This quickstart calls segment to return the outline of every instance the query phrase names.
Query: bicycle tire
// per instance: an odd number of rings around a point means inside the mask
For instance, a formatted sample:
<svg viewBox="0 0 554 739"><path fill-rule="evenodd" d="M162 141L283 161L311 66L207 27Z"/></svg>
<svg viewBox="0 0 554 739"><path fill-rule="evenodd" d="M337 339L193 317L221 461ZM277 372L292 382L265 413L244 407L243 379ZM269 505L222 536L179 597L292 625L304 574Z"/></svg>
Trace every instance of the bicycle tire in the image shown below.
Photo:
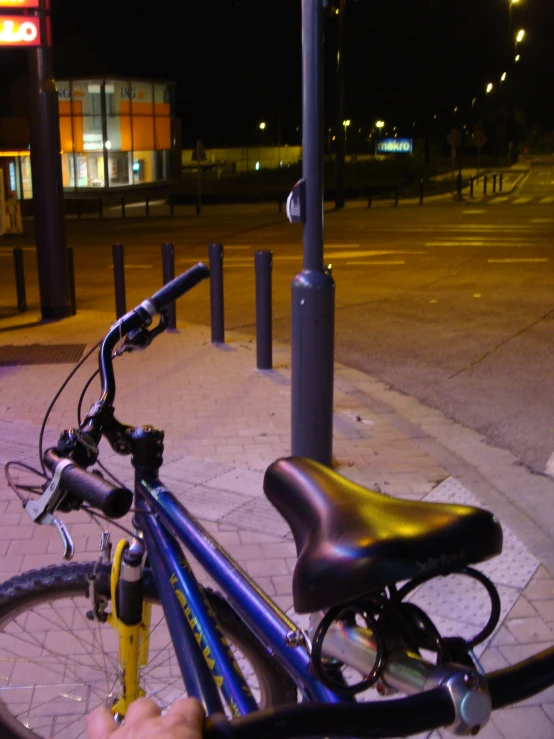
<svg viewBox="0 0 554 739"><path fill-rule="evenodd" d="M86 618L89 578L95 567L95 563L73 563L34 570L12 578L0 586L0 726L2 739L77 739L84 736L84 718L94 706L102 703L103 688L99 691L96 675L108 662L117 669L117 661L109 651L114 632L110 626L103 624L107 638L99 638L104 650L96 650L96 634L101 634L99 623ZM257 680L257 695L260 707L266 708L297 702L297 689L290 677L250 631L225 600L215 592L206 588L206 595L231 645L239 649ZM169 657L154 665L160 650L145 669L145 677L160 689L153 691L161 704L161 694L169 702L184 692L180 673ZM34 697L38 686L28 686L29 679L40 680L42 673L49 681L41 685L43 702L33 709L25 707L29 694ZM109 597L109 583L110 565L102 565L96 572L99 592ZM144 573L145 595L160 610L151 571L147 568ZM151 653L154 633L163 622L163 618L151 627ZM248 683L253 679L241 665ZM169 636L160 639L161 630L156 635L160 644ZM82 682L84 675L89 675L90 684ZM60 678L73 681L60 686ZM22 709L14 716L13 705ZM73 666L68 667L70 658L75 660ZM77 608L74 603L75 598L81 600ZM45 674L46 669L52 670L52 676ZM75 636L72 629L81 634L80 638ZM106 671L106 688L110 685ZM174 652L168 643L165 648ZM50 611L56 618L48 618ZM43 636L40 628L46 629ZM74 611L68 610L70 603Z"/></svg>

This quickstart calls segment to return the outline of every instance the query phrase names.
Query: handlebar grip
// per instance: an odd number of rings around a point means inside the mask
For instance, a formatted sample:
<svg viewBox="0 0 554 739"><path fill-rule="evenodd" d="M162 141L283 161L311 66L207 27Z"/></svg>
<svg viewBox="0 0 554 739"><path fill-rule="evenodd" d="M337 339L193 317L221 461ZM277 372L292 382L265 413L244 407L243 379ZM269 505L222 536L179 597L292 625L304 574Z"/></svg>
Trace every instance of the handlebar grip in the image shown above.
<svg viewBox="0 0 554 739"><path fill-rule="evenodd" d="M187 271L181 274L165 285L152 296L150 300L159 311L183 295L194 287L202 280L208 278L210 273L208 268L202 263L198 263Z"/></svg>
<svg viewBox="0 0 554 739"><path fill-rule="evenodd" d="M64 468L60 476L60 484L62 488L79 500L99 510L109 518L120 518L128 513L132 505L133 495L131 491L126 488L119 487L99 476L83 469L74 463L72 463ZM58 456L54 450L47 450L44 456L45 463L53 473L59 463L67 460Z"/></svg>

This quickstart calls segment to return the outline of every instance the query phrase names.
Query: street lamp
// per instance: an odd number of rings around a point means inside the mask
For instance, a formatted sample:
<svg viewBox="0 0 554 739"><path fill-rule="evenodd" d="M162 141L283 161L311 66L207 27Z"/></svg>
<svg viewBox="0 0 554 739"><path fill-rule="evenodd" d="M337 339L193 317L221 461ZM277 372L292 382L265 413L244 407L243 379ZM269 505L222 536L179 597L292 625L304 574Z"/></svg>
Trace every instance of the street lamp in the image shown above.
<svg viewBox="0 0 554 739"><path fill-rule="evenodd" d="M346 155L347 145L347 132L348 128L351 124L351 120L349 119L345 119L347 120L343 120L344 136L344 151Z"/></svg>
<svg viewBox="0 0 554 739"><path fill-rule="evenodd" d="M501 82L505 82L507 78L507 73L505 72L501 75L500 80Z"/></svg>
<svg viewBox="0 0 554 739"><path fill-rule="evenodd" d="M492 92L494 87L493 83L491 83L489 82L486 87L486 93L488 94Z"/></svg>
<svg viewBox="0 0 554 739"><path fill-rule="evenodd" d="M524 29L520 29L517 34L516 37L516 43L521 43L523 40L525 36L525 31Z"/></svg>
<svg viewBox="0 0 554 739"><path fill-rule="evenodd" d="M259 129L263 131L264 130L266 129L266 122L263 122L263 121L259 123Z"/></svg>

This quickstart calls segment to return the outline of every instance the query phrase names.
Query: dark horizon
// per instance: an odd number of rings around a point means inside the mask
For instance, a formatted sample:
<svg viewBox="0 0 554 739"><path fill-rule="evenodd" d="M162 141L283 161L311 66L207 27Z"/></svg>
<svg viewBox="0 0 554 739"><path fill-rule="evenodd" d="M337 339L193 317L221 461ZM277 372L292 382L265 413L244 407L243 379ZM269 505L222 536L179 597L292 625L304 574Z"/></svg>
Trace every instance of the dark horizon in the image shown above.
<svg viewBox="0 0 554 739"><path fill-rule="evenodd" d="M207 146L270 143L276 139L279 118L283 142L299 143L301 116L301 0L283 0L277 5L265 0L205 0L192 4L153 4L144 0L119 0L116 7L107 0L98 0L91 6L71 0L52 0L55 76L105 74L176 80L177 84L177 114L181 118L184 146L200 137ZM513 9L513 27L527 30L519 65L509 61L508 0L465 0L455 6L445 0L434 0L433 25L433 99L438 118L446 125L456 105L462 117L470 110L472 98L483 99L488 80L499 86L500 75L506 70L516 107L524 112L527 126L554 129L554 101L549 93L554 75L554 48L550 38L554 25L554 4L545 0L521 0ZM425 8L430 0L346 0L346 115L356 127L369 128L377 118L383 118L405 135L422 111L424 84ZM325 58L326 126L335 124L336 18L327 9L325 24L326 45ZM25 51L0 50L0 66L3 91L2 114L9 114L10 86L25 73ZM260 120L268 122L263 137L257 127Z"/></svg>

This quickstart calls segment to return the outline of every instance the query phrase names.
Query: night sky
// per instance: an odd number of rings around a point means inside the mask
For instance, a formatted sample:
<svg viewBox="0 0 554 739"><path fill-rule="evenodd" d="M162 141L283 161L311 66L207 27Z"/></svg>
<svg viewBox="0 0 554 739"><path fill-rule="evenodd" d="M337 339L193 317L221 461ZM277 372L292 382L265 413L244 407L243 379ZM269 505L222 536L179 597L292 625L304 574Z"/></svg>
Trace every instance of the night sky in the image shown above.
<svg viewBox="0 0 554 739"><path fill-rule="evenodd" d="M110 0L52 0L56 76L102 73L174 80L178 83L177 111L182 120L184 146L200 137L207 146L261 143L258 122L264 120L269 124L263 135L268 143L276 137L277 121L281 119L282 141L298 142L301 119L301 0ZM370 126L377 117L396 122L402 134L420 114L423 90L425 9L430 0L346 0L346 116L357 126ZM483 95L486 82L497 80L509 68L508 0L433 0L433 97L438 114L445 119L456 104L464 111L473 97ZM509 76L519 106L525 113L527 124L554 129L554 0L520 0L513 10L514 31L521 26L527 30L516 75ZM335 123L335 68L337 19L327 10L325 19L326 125ZM4 90L1 114L8 114L9 84L25 72L25 51L0 51L0 84Z"/></svg>

